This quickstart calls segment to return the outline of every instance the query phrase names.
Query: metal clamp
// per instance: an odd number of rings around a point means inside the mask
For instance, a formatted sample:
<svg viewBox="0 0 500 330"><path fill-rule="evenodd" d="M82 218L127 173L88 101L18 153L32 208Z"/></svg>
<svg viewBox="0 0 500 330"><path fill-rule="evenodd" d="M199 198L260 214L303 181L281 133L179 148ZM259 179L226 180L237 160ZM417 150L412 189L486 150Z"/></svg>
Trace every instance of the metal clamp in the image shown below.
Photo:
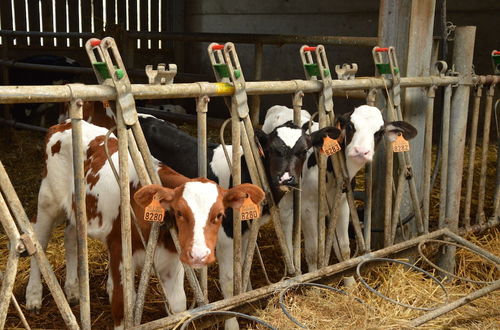
<svg viewBox="0 0 500 330"><path fill-rule="evenodd" d="M137 112L135 108L135 101L131 89L131 84L116 44L112 37L107 37L101 40L94 38L89 39L86 43L85 47L97 78L100 84L105 84L114 87L117 93L116 104L121 109L125 124L131 126L137 122L138 118ZM109 51L112 51L112 58ZM99 59L95 58L98 54Z"/></svg>
<svg viewBox="0 0 500 330"><path fill-rule="evenodd" d="M492 63L493 67L493 71L495 75L500 75L500 51L496 50L493 50L491 54Z"/></svg>
<svg viewBox="0 0 500 330"><path fill-rule="evenodd" d="M391 75L392 79L392 87L391 87L394 106L398 113L401 102L401 98L400 91L401 93L400 82L400 72L394 47L383 47L375 46L372 50L372 54L375 66L379 75ZM387 55L387 61L383 61L383 55L385 52Z"/></svg>
<svg viewBox="0 0 500 330"><path fill-rule="evenodd" d="M153 69L153 65L147 65L145 69L146 75L148 76L149 84L154 85L163 85L172 84L175 77L177 73L177 64L168 64L168 70L166 70L166 64L162 63L159 63L156 70Z"/></svg>
<svg viewBox="0 0 500 330"><path fill-rule="evenodd" d="M323 96L325 111L328 113L333 111L333 94L331 73L328 62L325 49L323 45L318 45L314 47L311 47L307 45L303 45L300 49L300 54L306 77L309 80L316 80L321 79L323 83ZM313 58L312 53L313 52L315 53L316 61L315 63Z"/></svg>
<svg viewBox="0 0 500 330"><path fill-rule="evenodd" d="M239 118L244 118L248 116L249 111L247 98L247 94L245 88L245 81L235 47L233 43L227 42L226 44L222 45L215 43L210 44L207 49L210 61L217 81L224 83L232 83L234 87L234 94L232 98L233 101L237 106Z"/></svg>
<svg viewBox="0 0 500 330"><path fill-rule="evenodd" d="M435 72L440 76L438 77L444 78L446 75L448 69L448 65L447 62L443 61L436 61L434 64Z"/></svg>
<svg viewBox="0 0 500 330"><path fill-rule="evenodd" d="M335 66L335 72L337 73L338 79L343 80L354 80L358 69L358 66L355 62L350 65L346 63L345 62L342 66L338 65Z"/></svg>

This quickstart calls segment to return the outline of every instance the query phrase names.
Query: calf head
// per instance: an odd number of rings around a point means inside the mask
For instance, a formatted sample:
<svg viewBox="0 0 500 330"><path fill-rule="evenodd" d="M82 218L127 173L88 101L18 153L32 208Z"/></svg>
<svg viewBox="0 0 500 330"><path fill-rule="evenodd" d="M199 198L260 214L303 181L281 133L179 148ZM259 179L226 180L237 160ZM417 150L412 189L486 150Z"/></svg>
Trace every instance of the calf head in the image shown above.
<svg viewBox="0 0 500 330"><path fill-rule="evenodd" d="M163 208L172 212L175 216L181 250L180 255L181 261L194 267L201 267L215 261L214 253L218 231L224 216L225 208L240 208L244 200L249 196L254 203L260 203L264 197L264 192L258 187L252 184L241 184L227 190L208 179L198 178L189 181L173 189L166 188L158 185L149 185L141 188L134 194L134 199L142 208L150 204L155 194Z"/></svg>
<svg viewBox="0 0 500 330"><path fill-rule="evenodd" d="M364 105L357 108L352 112L339 116L338 123L344 135L344 139L345 153L348 161L357 164L361 166L372 160L375 151L375 147L381 139L384 134L388 137L390 141L394 141L398 135L402 134L406 140L414 138L417 134L417 129L405 121L396 121L385 123L379 109L372 106Z"/></svg>
<svg viewBox="0 0 500 330"><path fill-rule="evenodd" d="M307 152L312 146L317 147L321 147L323 143L323 138L327 135L335 140L340 134L340 130L334 127L326 127L311 134L307 134L306 129L296 126L292 122L288 122L275 128L271 133L267 134L260 130L255 130L256 141L263 151L263 160L270 182L271 188L276 197L276 192L281 191L281 194L296 186L301 175L304 162L306 160Z"/></svg>

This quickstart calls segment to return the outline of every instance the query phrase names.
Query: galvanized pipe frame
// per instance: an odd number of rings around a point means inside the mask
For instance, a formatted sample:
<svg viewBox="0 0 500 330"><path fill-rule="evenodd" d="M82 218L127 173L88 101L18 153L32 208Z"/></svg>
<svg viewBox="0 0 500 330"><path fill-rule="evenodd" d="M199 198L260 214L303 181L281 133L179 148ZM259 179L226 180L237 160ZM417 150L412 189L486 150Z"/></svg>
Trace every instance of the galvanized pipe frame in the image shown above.
<svg viewBox="0 0 500 330"><path fill-rule="evenodd" d="M68 328L73 329L80 329L77 321L67 301L64 293L58 281L38 240L34 234L29 220L8 176L2 163L0 161L0 187L18 228L23 234L23 242L29 241L33 246L35 250L32 256L36 259L43 277L51 293L65 323ZM7 219L13 220L11 216Z"/></svg>

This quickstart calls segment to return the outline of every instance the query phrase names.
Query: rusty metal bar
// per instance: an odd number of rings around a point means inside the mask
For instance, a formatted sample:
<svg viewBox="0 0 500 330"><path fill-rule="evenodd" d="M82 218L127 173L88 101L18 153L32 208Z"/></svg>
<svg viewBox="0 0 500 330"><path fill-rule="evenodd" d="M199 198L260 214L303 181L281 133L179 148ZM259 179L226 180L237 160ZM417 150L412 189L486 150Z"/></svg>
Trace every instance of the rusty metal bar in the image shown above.
<svg viewBox="0 0 500 330"><path fill-rule="evenodd" d="M396 235L397 225L399 223L401 207L401 202L403 198L404 188L405 179L407 174L405 168L400 168L399 171L398 180L396 188L396 194L394 199L394 203L392 214L392 223L390 233L390 240L389 245L395 244L394 243ZM403 230L403 228L400 229Z"/></svg>
<svg viewBox="0 0 500 330"><path fill-rule="evenodd" d="M425 235L420 236L410 240L354 258L332 265L323 268L313 272L308 273L285 280L271 285L243 293L237 297L222 300L198 308L144 324L133 329L144 330L172 327L194 315L207 311L218 310L230 310L245 303L251 303L267 297L277 291L285 288L293 284L305 282L324 281L329 280L331 277L354 268L362 261L368 259L376 257L382 257L397 253L408 249L414 247L423 241L440 237L448 233L448 229L441 229Z"/></svg>
<svg viewBox="0 0 500 330"><path fill-rule="evenodd" d="M262 78L263 54L263 43L256 43L254 46L254 80L259 82ZM260 103L260 96L256 95L251 97L251 102L250 115L253 127L259 125Z"/></svg>
<svg viewBox="0 0 500 330"><path fill-rule="evenodd" d="M371 251L371 235L372 213L373 191L373 168L371 163L367 163L365 166L365 192L364 215L364 238L366 246L366 251ZM377 91L376 89L370 89L367 94L366 99L367 105L374 106L376 101Z"/></svg>
<svg viewBox="0 0 500 330"><path fill-rule="evenodd" d="M3 193L11 211L15 218L20 229L33 243L36 248L36 252L33 256L36 260L39 266L41 272L59 310L67 327L71 329L79 329L77 321L69 306L64 293L60 286L58 281L38 240L34 234L27 216L23 207L9 179L1 160L0 162L0 187Z"/></svg>
<svg viewBox="0 0 500 330"><path fill-rule="evenodd" d="M423 200L423 209L422 216L424 233L428 233L429 229L430 196L431 194L432 156L433 117L436 86L430 86L427 91L427 108L425 114L425 131L423 153L424 151L423 178L422 192Z"/></svg>
<svg viewBox="0 0 500 330"><path fill-rule="evenodd" d="M69 116L70 114L72 129L72 138L74 185L75 212L77 239L78 263L78 269L80 313L81 329L91 329L90 299L89 279L88 256L87 227L86 198L86 188L84 170L84 151L82 143L82 137L83 101L79 99L75 99L70 102Z"/></svg>
<svg viewBox="0 0 500 330"><path fill-rule="evenodd" d="M392 143L387 140L385 143L386 150L385 148L386 156L385 187L384 210L385 208L384 217L384 247L387 247L391 245L391 239L392 235L391 231L392 207L392 198L393 172L394 160L392 148ZM391 121L394 119L390 116L390 110L387 114L388 116L388 120Z"/></svg>
<svg viewBox="0 0 500 330"><path fill-rule="evenodd" d="M4 328L10 301L14 296L12 291L13 291L14 284L16 277L18 267L19 257L19 253L20 252L16 251L15 245L11 245L6 265L6 275L3 277L2 284L0 291L0 329ZM5 203L2 197L2 204L6 205Z"/></svg>
<svg viewBox="0 0 500 330"><path fill-rule="evenodd" d="M427 322L445 314L457 308L469 303L490 293L499 289L500 289L500 279L492 284L471 293L466 296L461 298L454 301L416 318L411 321L409 325L411 327L417 327Z"/></svg>
<svg viewBox="0 0 500 330"><path fill-rule="evenodd" d="M481 164L479 182L479 194L477 210L476 217L476 221L481 224L486 221L486 217L484 213L484 206L486 183L486 175L490 133L491 122L491 118L493 106L493 98L495 91L496 84L491 84L486 92L486 99L485 106L484 123L483 132L482 147Z"/></svg>

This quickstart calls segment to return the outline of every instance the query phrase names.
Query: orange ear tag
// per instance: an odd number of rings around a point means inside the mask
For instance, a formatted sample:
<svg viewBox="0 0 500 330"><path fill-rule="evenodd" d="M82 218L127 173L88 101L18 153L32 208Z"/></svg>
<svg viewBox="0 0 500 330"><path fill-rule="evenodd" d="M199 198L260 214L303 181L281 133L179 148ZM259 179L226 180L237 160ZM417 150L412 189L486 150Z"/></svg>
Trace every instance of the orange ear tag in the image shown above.
<svg viewBox="0 0 500 330"><path fill-rule="evenodd" d="M260 207L252 201L250 197L247 197L240 208L240 217L242 221L247 220L255 219L259 217L260 217Z"/></svg>
<svg viewBox="0 0 500 330"><path fill-rule="evenodd" d="M404 138L402 134L398 134L397 138L396 139L392 144L393 152L406 152L410 150L409 142Z"/></svg>
<svg viewBox="0 0 500 330"><path fill-rule="evenodd" d="M103 106L106 110L106 108L110 108L110 104L109 101L105 100L103 101L102 102Z"/></svg>
<svg viewBox="0 0 500 330"><path fill-rule="evenodd" d="M321 149L319 151L327 156L330 156L336 153L341 150L341 147L337 140L330 138L328 135L323 138L323 145Z"/></svg>
<svg viewBox="0 0 500 330"><path fill-rule="evenodd" d="M144 219L145 221L156 222L163 222L165 211L164 209L159 202L160 198L158 194L154 194L152 202L147 206L146 206L144 214Z"/></svg>

